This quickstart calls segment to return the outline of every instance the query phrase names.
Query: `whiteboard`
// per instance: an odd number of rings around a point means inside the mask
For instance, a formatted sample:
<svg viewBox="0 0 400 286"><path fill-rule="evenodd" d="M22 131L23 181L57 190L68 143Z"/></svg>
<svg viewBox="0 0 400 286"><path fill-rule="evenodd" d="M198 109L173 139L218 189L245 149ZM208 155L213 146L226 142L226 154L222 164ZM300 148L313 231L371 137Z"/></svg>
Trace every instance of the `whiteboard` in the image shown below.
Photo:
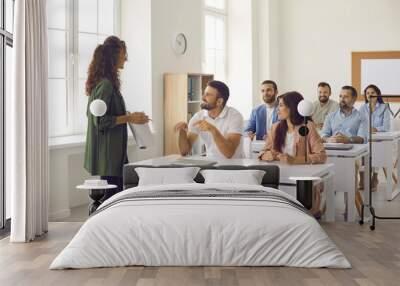
<svg viewBox="0 0 400 286"><path fill-rule="evenodd" d="M383 95L400 95L400 59L361 59L361 88L363 93L366 86L370 84L374 84L379 87Z"/></svg>

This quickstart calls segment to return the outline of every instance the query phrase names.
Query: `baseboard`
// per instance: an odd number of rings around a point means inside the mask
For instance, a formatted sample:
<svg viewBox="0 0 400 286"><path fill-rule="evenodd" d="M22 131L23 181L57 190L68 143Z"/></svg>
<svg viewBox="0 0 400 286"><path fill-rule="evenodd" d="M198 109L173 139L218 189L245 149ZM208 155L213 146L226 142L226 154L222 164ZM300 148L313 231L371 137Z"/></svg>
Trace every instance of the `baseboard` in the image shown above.
<svg viewBox="0 0 400 286"><path fill-rule="evenodd" d="M60 219L63 219L69 217L71 215L71 211L68 207L68 209L65 209L59 210L55 212L49 214L49 220L52 221Z"/></svg>

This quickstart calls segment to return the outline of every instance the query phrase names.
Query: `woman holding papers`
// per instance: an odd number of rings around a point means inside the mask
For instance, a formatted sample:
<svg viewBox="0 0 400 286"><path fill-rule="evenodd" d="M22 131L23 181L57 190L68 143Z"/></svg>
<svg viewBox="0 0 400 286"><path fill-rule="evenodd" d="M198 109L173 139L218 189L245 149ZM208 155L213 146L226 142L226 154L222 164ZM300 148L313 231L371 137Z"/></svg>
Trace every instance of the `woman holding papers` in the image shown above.
<svg viewBox="0 0 400 286"><path fill-rule="evenodd" d="M298 112L297 107L300 101L303 100L303 96L297 92L289 92L279 97L278 112L279 122L274 124L267 137L266 144L259 155L259 159L267 161L279 161L290 164L318 164L325 163L327 158L323 144L314 123L309 119L307 126L309 130L307 138L307 144L304 143L306 139L299 134L299 128L303 125L304 119ZM322 192L322 183L314 188L315 203L311 211L317 216L321 215L320 204L320 192ZM304 157L307 151L307 161Z"/></svg>
<svg viewBox="0 0 400 286"><path fill-rule="evenodd" d="M86 94L88 97L88 103L87 112L88 122L84 164L84 168L93 176L99 175L110 184L117 185L117 189L113 189L107 192L103 200L105 200L123 189L123 183L122 179L123 165L128 162L127 153L127 123L144 124L149 121L148 116L141 112L127 113L124 100L120 92L120 84L119 73L127 59L127 51L125 42L114 36L110 36L104 42L95 49L93 57L88 70L88 78L86 82ZM99 99L105 102L107 108L106 113L102 116L96 117L92 115L89 108L91 103L94 99Z"/></svg>

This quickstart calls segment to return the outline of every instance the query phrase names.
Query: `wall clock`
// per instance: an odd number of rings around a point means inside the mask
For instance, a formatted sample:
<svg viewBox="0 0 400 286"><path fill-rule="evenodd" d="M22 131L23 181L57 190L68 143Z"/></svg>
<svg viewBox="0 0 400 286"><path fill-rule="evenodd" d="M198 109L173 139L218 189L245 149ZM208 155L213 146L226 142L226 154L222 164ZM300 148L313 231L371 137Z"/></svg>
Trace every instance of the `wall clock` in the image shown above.
<svg viewBox="0 0 400 286"><path fill-rule="evenodd" d="M185 54L185 53L187 49L187 41L186 37L183 33L179 33L177 34L176 34L173 40L173 50L174 50L176 54L182 55Z"/></svg>

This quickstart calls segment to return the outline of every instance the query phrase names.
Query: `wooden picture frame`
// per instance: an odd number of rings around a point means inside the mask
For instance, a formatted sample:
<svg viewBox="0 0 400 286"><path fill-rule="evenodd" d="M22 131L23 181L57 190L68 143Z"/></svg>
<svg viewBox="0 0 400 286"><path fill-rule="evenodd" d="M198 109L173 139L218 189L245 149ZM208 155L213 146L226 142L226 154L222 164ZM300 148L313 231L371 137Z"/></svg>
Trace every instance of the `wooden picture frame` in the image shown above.
<svg viewBox="0 0 400 286"><path fill-rule="evenodd" d="M361 88L361 77L362 79L361 70L361 61L364 59L400 59L400 51L372 51L364 52L359 51L355 52L352 52L352 84L357 90L359 94L357 100L360 101L364 101L364 96L363 91ZM400 98L389 98L395 94L382 94L384 98L385 102L400 102Z"/></svg>

